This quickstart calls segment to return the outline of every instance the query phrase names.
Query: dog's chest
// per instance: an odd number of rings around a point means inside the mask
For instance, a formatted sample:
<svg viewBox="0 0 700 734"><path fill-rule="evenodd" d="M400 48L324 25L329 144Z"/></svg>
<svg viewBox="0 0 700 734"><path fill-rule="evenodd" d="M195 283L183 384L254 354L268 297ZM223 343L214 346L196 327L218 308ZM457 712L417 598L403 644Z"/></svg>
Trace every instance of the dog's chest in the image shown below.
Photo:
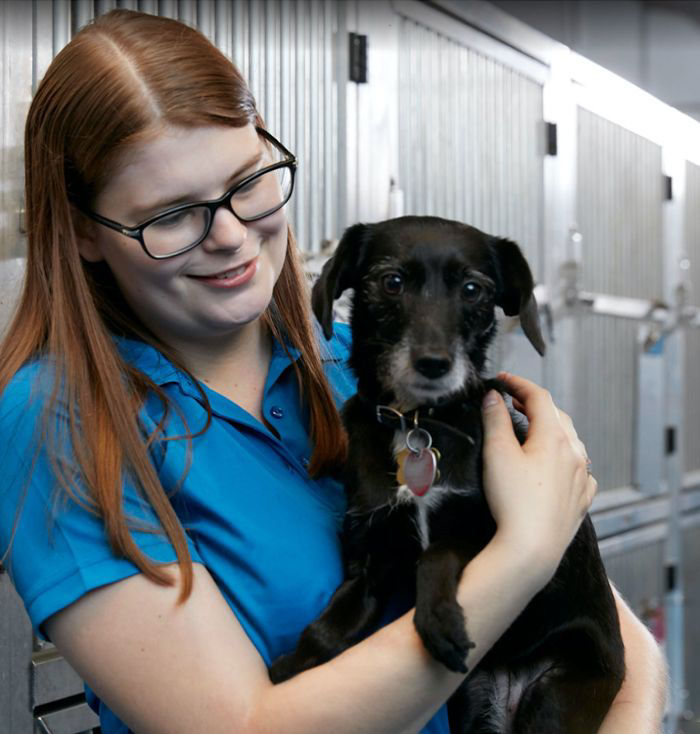
<svg viewBox="0 0 700 734"><path fill-rule="evenodd" d="M435 526L435 520L440 512L444 510L448 502L457 497L469 497L480 491L476 477L457 486L443 480L440 471L440 463L443 470L446 457L441 456L435 481L426 493L420 496L416 494L405 484L398 485L396 491L396 504L401 505L413 506L414 518L418 539L422 548L426 549L432 540ZM394 464L397 464L397 457L407 448L406 437L406 432L397 430L394 434L391 450Z"/></svg>

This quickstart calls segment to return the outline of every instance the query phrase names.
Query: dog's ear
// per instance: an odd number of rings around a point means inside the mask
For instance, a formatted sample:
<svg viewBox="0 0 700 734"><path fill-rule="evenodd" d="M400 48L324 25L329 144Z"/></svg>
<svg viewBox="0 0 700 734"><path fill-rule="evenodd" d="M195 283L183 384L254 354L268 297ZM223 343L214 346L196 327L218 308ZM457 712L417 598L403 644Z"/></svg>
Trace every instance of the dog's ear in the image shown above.
<svg viewBox="0 0 700 734"><path fill-rule="evenodd" d="M492 237L489 243L492 251L496 258L501 279L501 292L496 302L508 316L519 315L522 328L531 343L540 355L544 355L546 348L540 329L537 305L534 295L534 282L529 266L518 245L507 239Z"/></svg>
<svg viewBox="0 0 700 734"><path fill-rule="evenodd" d="M346 289L354 287L356 273L366 248L370 230L370 225L362 224L355 224L347 229L343 235L332 257L325 263L321 273L312 290L312 309L323 329L323 333L327 340L331 338L332 334L333 303Z"/></svg>

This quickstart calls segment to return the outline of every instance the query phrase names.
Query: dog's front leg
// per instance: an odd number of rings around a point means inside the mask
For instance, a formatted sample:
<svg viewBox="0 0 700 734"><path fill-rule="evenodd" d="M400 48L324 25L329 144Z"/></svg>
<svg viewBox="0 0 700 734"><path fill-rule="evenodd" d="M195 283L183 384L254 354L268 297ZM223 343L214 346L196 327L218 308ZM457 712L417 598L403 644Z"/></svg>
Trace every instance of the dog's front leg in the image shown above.
<svg viewBox="0 0 700 734"><path fill-rule="evenodd" d="M468 559L465 554L445 543L438 542L430 545L422 555L417 570L416 605L414 623L423 643L432 656L451 670L463 673L467 672L466 660L468 652L475 644L468 639L462 608L456 600L457 587L461 573Z"/></svg>
<svg viewBox="0 0 700 734"><path fill-rule="evenodd" d="M301 672L326 662L342 652L360 639L376 621L379 609L377 598L373 593L366 574L363 573L345 581L335 592L322 614L304 629L295 650L276 659L271 666L269 672L270 678L275 684L288 679Z"/></svg>

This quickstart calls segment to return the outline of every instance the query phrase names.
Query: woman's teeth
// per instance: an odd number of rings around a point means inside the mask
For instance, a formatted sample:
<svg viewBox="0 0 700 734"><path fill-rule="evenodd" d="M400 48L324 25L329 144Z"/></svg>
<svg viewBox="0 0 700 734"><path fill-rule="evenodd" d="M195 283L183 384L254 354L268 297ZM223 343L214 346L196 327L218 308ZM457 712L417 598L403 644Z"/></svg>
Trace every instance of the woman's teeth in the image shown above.
<svg viewBox="0 0 700 734"><path fill-rule="evenodd" d="M245 264L237 268L218 275L212 276L217 279L229 279L237 276L243 273L246 268Z"/></svg>

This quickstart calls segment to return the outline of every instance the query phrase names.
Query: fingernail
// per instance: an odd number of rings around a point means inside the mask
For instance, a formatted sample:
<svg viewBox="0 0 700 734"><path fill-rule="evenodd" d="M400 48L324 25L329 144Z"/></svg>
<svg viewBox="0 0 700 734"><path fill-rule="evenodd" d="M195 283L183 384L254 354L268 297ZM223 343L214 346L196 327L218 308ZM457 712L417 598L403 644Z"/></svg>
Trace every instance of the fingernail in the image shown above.
<svg viewBox="0 0 700 734"><path fill-rule="evenodd" d="M490 409L495 406L498 402L498 397L496 391L492 389L488 391L484 397L482 404L482 410L486 411Z"/></svg>

